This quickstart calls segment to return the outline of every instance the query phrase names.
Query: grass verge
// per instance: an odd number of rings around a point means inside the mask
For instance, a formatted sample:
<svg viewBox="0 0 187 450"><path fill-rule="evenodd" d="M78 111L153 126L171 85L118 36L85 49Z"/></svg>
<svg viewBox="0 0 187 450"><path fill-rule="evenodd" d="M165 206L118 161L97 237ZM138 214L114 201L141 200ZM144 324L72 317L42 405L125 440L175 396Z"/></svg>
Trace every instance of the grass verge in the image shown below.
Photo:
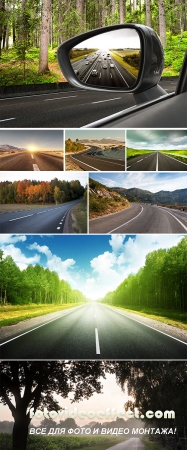
<svg viewBox="0 0 187 450"><path fill-rule="evenodd" d="M80 203L73 208L72 208L71 212L72 228L72 232L75 233L87 233L87 205L85 201L84 201Z"/></svg>
<svg viewBox="0 0 187 450"><path fill-rule="evenodd" d="M115 306L118 308L128 312L138 314L142 316L147 317L154 320L157 320L163 323L186 330L187 330L186 315L186 313L181 313L177 311L169 310L162 310L160 309L156 310L152 308L143 308L129 309L125 307L119 306Z"/></svg>
<svg viewBox="0 0 187 450"><path fill-rule="evenodd" d="M55 312L60 311L80 305L81 304L74 304L70 303L71 304L40 304L14 305L16 306L10 305L4 305L0 306L0 327L15 324L21 321L25 320L44 315Z"/></svg>
<svg viewBox="0 0 187 450"><path fill-rule="evenodd" d="M150 154L154 152L150 150L142 150L130 149L128 148L126 152L127 158L127 159L130 158L142 155L143 154Z"/></svg>

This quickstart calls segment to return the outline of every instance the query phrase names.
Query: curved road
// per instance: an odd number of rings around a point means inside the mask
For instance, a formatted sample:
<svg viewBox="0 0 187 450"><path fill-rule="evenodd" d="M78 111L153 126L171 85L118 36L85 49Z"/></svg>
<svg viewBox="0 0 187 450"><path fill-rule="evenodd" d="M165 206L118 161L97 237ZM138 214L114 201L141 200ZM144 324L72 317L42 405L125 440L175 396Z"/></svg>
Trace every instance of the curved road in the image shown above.
<svg viewBox="0 0 187 450"><path fill-rule="evenodd" d="M16 211L8 213L4 213L0 214L0 232L3 233L63 233L63 229L68 211L78 203L82 201L82 199L79 199L57 206L52 207L34 208L27 210Z"/></svg>
<svg viewBox="0 0 187 450"><path fill-rule="evenodd" d="M177 160L171 156L163 154L158 151L157 151L147 154L142 154L139 156L132 157L127 159L127 170L130 171L182 171L186 171L187 169L187 163L181 162Z"/></svg>
<svg viewBox="0 0 187 450"><path fill-rule="evenodd" d="M125 441L108 448L105 450L145 450L145 446L142 443L139 438L132 438Z"/></svg>
<svg viewBox="0 0 187 450"><path fill-rule="evenodd" d="M43 322L43 315L41 325L35 324L32 319L27 321L24 331L19 329L19 325L13 327L13 331L9 330L9 337L5 337L2 327L1 334L1 358L12 359L121 359L174 359L186 359L187 342L178 339L175 329L168 334L161 331L142 321L140 317L131 318L123 311L110 307L96 303L78 306L75 310L66 310L63 312L59 312L59 316L52 319L46 318L46 322Z"/></svg>
<svg viewBox="0 0 187 450"><path fill-rule="evenodd" d="M56 155L52 155L48 153L34 151L33 153L26 151L21 151L16 153L6 154L0 158L0 170L7 171L11 170L12 171L41 171L39 170L46 171L63 171L63 160L62 156Z"/></svg>
<svg viewBox="0 0 187 450"><path fill-rule="evenodd" d="M104 157L97 155L94 154L94 153L102 150L100 148L95 146L90 150L86 149L88 150L75 154L77 155L68 155L78 166L84 170L101 171L124 171L125 169L125 157L124 160Z"/></svg>
<svg viewBox="0 0 187 450"><path fill-rule="evenodd" d="M89 221L89 233L182 233L187 232L187 213L180 211L170 209L151 205L135 203L131 203L130 207L122 211L94 219Z"/></svg>

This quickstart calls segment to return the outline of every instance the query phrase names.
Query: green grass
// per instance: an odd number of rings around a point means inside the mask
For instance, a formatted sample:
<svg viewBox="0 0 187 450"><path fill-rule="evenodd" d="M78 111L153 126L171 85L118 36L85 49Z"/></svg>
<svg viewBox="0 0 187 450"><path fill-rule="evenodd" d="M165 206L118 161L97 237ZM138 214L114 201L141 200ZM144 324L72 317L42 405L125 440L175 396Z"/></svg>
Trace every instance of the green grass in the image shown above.
<svg viewBox="0 0 187 450"><path fill-rule="evenodd" d="M62 311L69 308L80 305L80 304L71 303L69 304L39 304L17 305L0 305L0 327L15 324L21 321L32 318L44 315L50 313L58 311Z"/></svg>
<svg viewBox="0 0 187 450"><path fill-rule="evenodd" d="M187 328L186 313L182 313L178 311L159 309L140 307L129 308L121 306L116 306L117 308L122 309L128 312L131 312L137 314L156 320L182 329L187 330Z"/></svg>
<svg viewBox="0 0 187 450"><path fill-rule="evenodd" d="M154 152L151 150L139 150L128 148L127 147L126 152L127 158L130 158L142 155L143 154L149 154Z"/></svg>
<svg viewBox="0 0 187 450"><path fill-rule="evenodd" d="M71 211L72 225L72 229L74 233L87 233L87 205L85 201L84 201L73 207Z"/></svg>
<svg viewBox="0 0 187 450"><path fill-rule="evenodd" d="M86 448L90 450L105 450L109 447L126 440L124 436L119 437L105 436L92 436L88 437L86 436L82 437L76 436L77 437L65 436L42 436L38 435L36 436L28 435L27 450L71 450L76 449L83 450ZM2 433L0 435L0 447L4 450L12 450L12 437L10 434Z"/></svg>
<svg viewBox="0 0 187 450"><path fill-rule="evenodd" d="M172 157L187 164L187 150L176 150L178 151L173 150L169 151L165 151L161 150L160 152Z"/></svg>
<svg viewBox="0 0 187 450"><path fill-rule="evenodd" d="M135 82L138 75L138 69L134 67L128 63L123 60L124 56L130 56L131 53L133 53L132 54L136 53L136 50L135 52L134 50L130 53L130 52L121 51L116 52L112 51L110 52L113 59L114 59L124 68L136 78L134 80ZM138 51L137 51L138 54L140 52Z"/></svg>
<svg viewBox="0 0 187 450"><path fill-rule="evenodd" d="M157 439L156 439L152 436L141 436L141 440L145 447L145 450L161 450L165 447L163 447L161 442L159 442L159 438ZM166 450L166 447L165 448Z"/></svg>

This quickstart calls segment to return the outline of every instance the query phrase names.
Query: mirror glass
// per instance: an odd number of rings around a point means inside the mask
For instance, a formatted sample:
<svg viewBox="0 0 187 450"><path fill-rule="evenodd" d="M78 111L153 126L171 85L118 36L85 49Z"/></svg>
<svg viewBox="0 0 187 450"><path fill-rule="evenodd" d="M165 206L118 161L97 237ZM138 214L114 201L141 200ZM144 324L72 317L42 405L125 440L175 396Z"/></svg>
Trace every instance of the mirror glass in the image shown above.
<svg viewBox="0 0 187 450"><path fill-rule="evenodd" d="M137 31L131 28L126 28L103 33L83 41L70 50L70 60L74 71L77 77L83 82L89 85L104 87L109 87L130 89L135 85L138 75L140 64L141 48L139 35Z"/></svg>

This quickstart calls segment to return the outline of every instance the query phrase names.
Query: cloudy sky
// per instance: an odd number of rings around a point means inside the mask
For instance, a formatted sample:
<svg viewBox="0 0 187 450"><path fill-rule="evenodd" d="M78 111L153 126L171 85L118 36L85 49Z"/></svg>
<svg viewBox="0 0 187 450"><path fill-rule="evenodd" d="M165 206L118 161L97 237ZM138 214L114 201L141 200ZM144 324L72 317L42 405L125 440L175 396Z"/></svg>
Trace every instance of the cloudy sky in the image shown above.
<svg viewBox="0 0 187 450"><path fill-rule="evenodd" d="M100 140L104 138L107 139L113 139L121 141L119 142L124 142L125 140L125 131L123 130L96 130L98 129L90 130L83 130L79 129L77 130L66 130L65 133L65 140L66 140L70 138L73 142L77 139L82 140L80 139L85 139L96 140L94 139Z"/></svg>
<svg viewBox="0 0 187 450"><path fill-rule="evenodd" d="M127 140L126 144L128 148L136 149L139 150L143 149L150 150L187 150L187 130L131 130L127 130Z"/></svg>
<svg viewBox="0 0 187 450"><path fill-rule="evenodd" d="M29 150L43 150L64 151L64 130L37 130L0 130L0 145L11 145L20 148L25 148Z"/></svg>
<svg viewBox="0 0 187 450"><path fill-rule="evenodd" d="M135 273L144 265L146 255L150 252L162 248L169 248L177 244L183 236L179 235L110 235L50 235L8 235L4 234L0 236L0 247L4 252L4 256L11 255L14 260L21 270L25 269L29 264L34 265L38 263L44 267L57 272L60 278L68 281L73 289L78 289L84 293L90 299L95 300L102 297L108 292L113 290L131 273Z"/></svg>
<svg viewBox="0 0 187 450"><path fill-rule="evenodd" d="M91 178L103 184L108 187L112 188L114 187L133 188L135 187L144 190L148 190L151 192L158 192L162 190L167 191L174 191L174 190L187 188L187 174L182 172L170 173L159 173L155 172L151 173L145 172L130 172L128 173L116 172L102 173L94 172L89 174Z"/></svg>

